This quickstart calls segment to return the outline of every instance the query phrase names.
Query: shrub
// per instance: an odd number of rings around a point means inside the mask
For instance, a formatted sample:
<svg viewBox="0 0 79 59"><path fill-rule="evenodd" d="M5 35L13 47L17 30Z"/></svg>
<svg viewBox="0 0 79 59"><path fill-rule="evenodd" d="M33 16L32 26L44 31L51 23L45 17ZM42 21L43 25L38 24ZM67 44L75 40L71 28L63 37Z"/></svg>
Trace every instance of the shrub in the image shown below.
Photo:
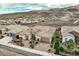
<svg viewBox="0 0 79 59"><path fill-rule="evenodd" d="M75 55L79 55L79 49L78 49L76 50L75 51Z"/></svg>

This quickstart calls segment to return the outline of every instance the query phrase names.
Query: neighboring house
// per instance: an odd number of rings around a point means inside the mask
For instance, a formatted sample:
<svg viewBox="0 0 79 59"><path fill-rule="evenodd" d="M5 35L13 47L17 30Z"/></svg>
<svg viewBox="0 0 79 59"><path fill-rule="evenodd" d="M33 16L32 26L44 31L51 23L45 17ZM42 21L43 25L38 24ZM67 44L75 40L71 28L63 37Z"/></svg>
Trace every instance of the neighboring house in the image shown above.
<svg viewBox="0 0 79 59"><path fill-rule="evenodd" d="M68 32L73 35L74 35L76 44L79 45L79 33L75 31L70 31L72 32Z"/></svg>
<svg viewBox="0 0 79 59"><path fill-rule="evenodd" d="M71 38L74 42L75 41L75 37L72 35L67 35L62 38L62 43L63 43L70 40Z"/></svg>
<svg viewBox="0 0 79 59"><path fill-rule="evenodd" d="M72 26L74 27L68 26L62 26L61 33L62 31L62 42L65 42L67 40L68 41L70 39L74 40L75 39L74 35L69 32L76 31L73 29L77 28L75 29L78 30L78 26Z"/></svg>

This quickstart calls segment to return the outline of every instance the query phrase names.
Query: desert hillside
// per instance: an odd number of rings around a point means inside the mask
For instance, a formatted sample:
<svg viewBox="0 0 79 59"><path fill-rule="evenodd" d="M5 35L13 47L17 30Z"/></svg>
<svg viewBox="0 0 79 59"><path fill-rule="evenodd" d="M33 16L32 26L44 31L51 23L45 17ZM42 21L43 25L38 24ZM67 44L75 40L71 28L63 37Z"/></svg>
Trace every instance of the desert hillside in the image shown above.
<svg viewBox="0 0 79 59"><path fill-rule="evenodd" d="M0 20L2 20L0 21L5 20L5 24L7 22L8 24L8 21L14 21L12 22L17 21L21 21L21 24L27 24L29 22L30 23L42 25L79 25L79 23L77 20L79 19L79 5L75 5L77 6L73 6L62 8L54 8L47 10L39 10L35 11L37 10L28 12L12 13L8 14L1 14L0 16ZM2 23L3 22L0 22L1 25ZM76 23L73 22L77 21Z"/></svg>

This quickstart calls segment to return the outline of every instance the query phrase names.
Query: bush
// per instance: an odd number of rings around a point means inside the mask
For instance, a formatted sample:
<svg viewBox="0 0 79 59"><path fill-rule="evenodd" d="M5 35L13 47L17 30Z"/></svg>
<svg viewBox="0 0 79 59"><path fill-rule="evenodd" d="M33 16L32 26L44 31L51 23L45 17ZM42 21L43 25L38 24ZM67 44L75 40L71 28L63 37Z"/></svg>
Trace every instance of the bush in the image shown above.
<svg viewBox="0 0 79 59"><path fill-rule="evenodd" d="M70 40L65 42L67 48L70 50L74 49L75 45L75 43L71 38Z"/></svg>
<svg viewBox="0 0 79 59"><path fill-rule="evenodd" d="M79 55L79 51L77 50L75 50L75 55Z"/></svg>
<svg viewBox="0 0 79 59"><path fill-rule="evenodd" d="M16 35L16 39L19 39L19 35Z"/></svg>
<svg viewBox="0 0 79 59"><path fill-rule="evenodd" d="M1 36L0 39L4 38L4 36Z"/></svg>

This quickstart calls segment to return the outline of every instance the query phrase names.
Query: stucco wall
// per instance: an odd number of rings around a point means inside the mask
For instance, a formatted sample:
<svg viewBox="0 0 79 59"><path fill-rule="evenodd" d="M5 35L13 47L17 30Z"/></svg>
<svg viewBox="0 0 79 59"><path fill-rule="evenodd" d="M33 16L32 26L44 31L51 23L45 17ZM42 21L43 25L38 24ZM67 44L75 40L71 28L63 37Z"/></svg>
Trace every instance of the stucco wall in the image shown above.
<svg viewBox="0 0 79 59"><path fill-rule="evenodd" d="M44 52L40 51L27 48L17 46L9 44L0 44L0 48L2 48L6 49L10 51L16 52L25 56L51 56L51 54ZM4 52L5 52L5 51L4 50Z"/></svg>

